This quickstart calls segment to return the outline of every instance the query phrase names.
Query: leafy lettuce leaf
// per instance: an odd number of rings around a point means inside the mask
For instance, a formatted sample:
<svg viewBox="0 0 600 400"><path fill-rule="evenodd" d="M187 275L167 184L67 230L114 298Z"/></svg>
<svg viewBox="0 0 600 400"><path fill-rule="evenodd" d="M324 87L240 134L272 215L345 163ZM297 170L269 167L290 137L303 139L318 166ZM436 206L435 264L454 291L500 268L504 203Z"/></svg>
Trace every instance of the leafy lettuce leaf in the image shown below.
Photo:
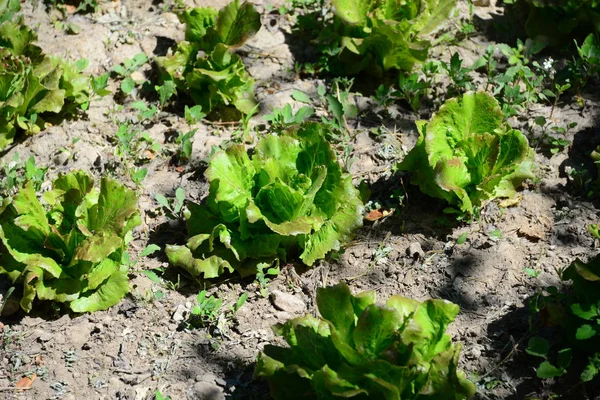
<svg viewBox="0 0 600 400"><path fill-rule="evenodd" d="M189 203L186 215L189 238L186 246L167 246L166 253L171 263L186 270L195 277L214 278L226 271L238 270L242 274L255 273L258 264L297 256L308 266L351 239L353 231L362 224L362 203L349 175L343 173L325 137L327 128L323 124L312 123L287 131L281 136L268 136L260 140L250 158L243 145L233 145L226 150L217 152L211 159L205 175L210 184L209 195L202 205Z"/></svg>
<svg viewBox="0 0 600 400"><path fill-rule="evenodd" d="M32 182L27 183L14 197L5 199L0 207L0 274L7 274L13 283L23 284L22 308L27 312L31 311L34 298L67 303L71 310L77 312L89 312L106 309L118 303L129 291L127 275L121 260L133 228L141 223L137 205L137 195L124 186L108 178L102 178L99 189L94 187L94 181L86 172L77 171L57 177L53 183L53 189L45 193L41 201L37 198Z"/></svg>
<svg viewBox="0 0 600 400"><path fill-rule="evenodd" d="M335 286L318 289L317 303L321 318L316 318L310 315L293 319L273 327L274 332L285 339L289 347L265 346L264 352L260 353L254 375L268 381L273 399L330 398L413 399L421 398L440 399L465 399L475 394L475 387L457 367L461 345L453 345L450 336L444 332L459 312L459 306L444 300L428 300L422 303L405 297L393 296L383 305L375 304L375 292L367 292L354 296L343 282Z"/></svg>
<svg viewBox="0 0 600 400"><path fill-rule="evenodd" d="M376 1L372 0L332 0L335 16L329 19L316 10L308 15L299 16L296 30L298 34L308 34L310 41L316 44L322 58L317 64L335 74L356 74L362 71L375 75L380 75L384 72L393 69L410 71L416 63L424 62L427 58L428 52L431 45L427 39L427 35L433 32L445 21L456 4L456 0L417 0L409 1L387 0Z"/></svg>
<svg viewBox="0 0 600 400"><path fill-rule="evenodd" d="M398 165L398 169L413 172L411 183L419 186L425 194L444 199L452 205L456 205L462 213L473 214L474 208L479 206L485 201L497 198L510 198L516 194L516 188L526 179L535 177L532 172L534 154L525 137L520 131L512 129L505 123L503 114L498 103L490 94L483 92L474 93L470 92L459 99L449 99L429 121L417 121L417 127L420 135L417 143L402 162Z"/></svg>
<svg viewBox="0 0 600 400"><path fill-rule="evenodd" d="M205 110L211 111L221 108L232 107L248 115L256 105L254 94L254 80L247 72L242 59L231 50L242 45L260 29L260 16L251 3L240 4L238 0L234 0L219 11L210 7L187 10L179 17L186 25L185 40L179 43L175 52L171 55L156 58L162 74L162 79L174 81L178 90L188 95Z"/></svg>
<svg viewBox="0 0 600 400"><path fill-rule="evenodd" d="M4 67L0 71L0 151L12 142L18 129L28 134L38 134L46 125L45 116L53 114L74 115L81 106L89 101L91 92L88 78L81 74L81 69L73 63L44 55L39 47L32 43L37 39L35 32L24 25L19 18L16 22L8 20L0 24L0 60Z"/></svg>

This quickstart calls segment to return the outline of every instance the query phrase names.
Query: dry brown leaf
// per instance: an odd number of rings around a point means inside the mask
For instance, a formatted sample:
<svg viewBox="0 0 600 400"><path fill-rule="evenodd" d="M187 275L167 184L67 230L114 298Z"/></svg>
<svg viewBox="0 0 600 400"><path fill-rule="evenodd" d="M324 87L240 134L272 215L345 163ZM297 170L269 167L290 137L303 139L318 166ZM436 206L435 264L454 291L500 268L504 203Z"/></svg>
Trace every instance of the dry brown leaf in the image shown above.
<svg viewBox="0 0 600 400"><path fill-rule="evenodd" d="M16 388L23 389L27 389L31 388L32 384L36 380L37 376L36 374L32 374L30 378L26 376L20 379L15 385Z"/></svg>
<svg viewBox="0 0 600 400"><path fill-rule="evenodd" d="M393 214L394 210L386 210L376 209L378 210L373 210L368 213L365 217L366 220L371 221L376 221L380 219L388 216L392 214Z"/></svg>
<svg viewBox="0 0 600 400"><path fill-rule="evenodd" d="M369 221L375 221L383 217L383 213L378 209L377 210L373 210L368 213L365 218L366 219Z"/></svg>
<svg viewBox="0 0 600 400"><path fill-rule="evenodd" d="M519 236L523 236L532 241L537 241L545 238L545 231L538 226L537 225L535 226L523 226L519 228L518 232Z"/></svg>
<svg viewBox="0 0 600 400"><path fill-rule="evenodd" d="M518 205L521 201L524 195L520 194L512 198L505 199L499 202L499 205L504 208L506 208Z"/></svg>

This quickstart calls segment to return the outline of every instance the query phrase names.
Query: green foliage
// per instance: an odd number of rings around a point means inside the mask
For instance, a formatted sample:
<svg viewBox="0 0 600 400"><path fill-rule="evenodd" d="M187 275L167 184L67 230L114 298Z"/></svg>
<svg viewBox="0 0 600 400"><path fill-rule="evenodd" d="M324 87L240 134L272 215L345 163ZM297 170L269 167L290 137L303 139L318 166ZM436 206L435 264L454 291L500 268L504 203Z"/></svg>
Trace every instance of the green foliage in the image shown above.
<svg viewBox="0 0 600 400"><path fill-rule="evenodd" d="M268 114L263 117L265 120L270 122L273 129L282 129L305 122L314 114L314 108L306 106L301 107L296 113L294 113L290 104L288 103L283 108L277 109L273 109L272 113Z"/></svg>
<svg viewBox="0 0 600 400"><path fill-rule="evenodd" d="M46 173L48 169L47 167L38 167L33 156L31 156L26 162L22 162L19 157L18 153L15 153L12 161L8 164L0 163L0 202L6 197L16 193L23 184L28 181L32 183L36 191L39 191L43 182L44 182Z"/></svg>
<svg viewBox="0 0 600 400"><path fill-rule="evenodd" d="M355 74L363 70L376 75L392 69L411 71L415 63L426 61L430 44L424 37L435 30L449 15L455 4L455 0L413 0L401 2L394 0L373 1L369 0L332 0L335 16L329 18L327 13L322 11L322 2L314 2L314 10L305 15L299 16L295 30L307 36L308 40L316 44L321 56L318 68L336 74Z"/></svg>
<svg viewBox="0 0 600 400"><path fill-rule="evenodd" d="M87 104L90 97L89 79L80 73L85 66L85 62L74 63L44 55L39 47L33 44L36 39L36 33L21 23L21 19L16 22L8 20L0 24L0 151L12 142L18 129L28 134L36 134L46 127L45 117L51 114L72 115L76 113L76 109Z"/></svg>
<svg viewBox="0 0 600 400"><path fill-rule="evenodd" d="M571 281L571 290L564 293L558 291L554 286L547 289L548 295L539 294L531 304L532 310L547 319L544 324L560 328L562 339L551 345L545 338L536 335L530 339L527 352L532 355L546 359L537 369L537 376L541 378L549 378L565 374L573 356L589 357L587 365L581 373L580 379L585 382L594 379L600 370L600 344L598 340L600 329L600 256L596 256L587 263L577 259L566 269L561 273L561 279L565 282ZM557 357L551 357L555 352Z"/></svg>
<svg viewBox="0 0 600 400"><path fill-rule="evenodd" d="M256 105L254 97L254 81L247 72L241 58L231 51L240 46L260 29L260 16L251 3L246 2L240 5L239 0L234 0L219 11L210 7L190 9L181 14L179 19L186 24L185 40L178 44L174 54L163 57L158 57L156 61L161 71L163 80L175 82L177 90L187 94L208 113L216 109L231 106L243 113L248 114Z"/></svg>
<svg viewBox="0 0 600 400"><path fill-rule="evenodd" d="M41 202L36 196L33 183L29 182L13 197L4 199L0 205L0 274L7 274L13 284L23 284L23 296L20 302L22 308L27 312L31 311L34 298L65 303L75 312L90 312L106 309L118 303L129 291L126 267L122 265L127 243L131 240L132 229L142 222L137 207L137 194L110 178L102 178L99 189L94 187L94 181L86 172L78 171L60 176L53 181L53 189L43 194Z"/></svg>
<svg viewBox="0 0 600 400"><path fill-rule="evenodd" d="M533 39L539 44L557 46L566 44L575 36L583 34L586 35L590 32L600 32L600 10L599 3L595 0L521 0L528 6L529 13L525 28L529 37ZM511 0L506 3L518 3L520 0Z"/></svg>
<svg viewBox="0 0 600 400"><path fill-rule="evenodd" d="M0 0L0 25L5 21L12 20L15 14L21 10L20 4L20 0Z"/></svg>
<svg viewBox="0 0 600 400"><path fill-rule="evenodd" d="M192 309L186 325L191 328L210 327L216 327L219 333L225 333L230 320L234 318L235 313L244 305L248 297L248 293L244 292L236 302L235 304L225 307L222 299L219 299L214 296L206 297L206 290L202 290L197 296L197 304Z"/></svg>
<svg viewBox="0 0 600 400"><path fill-rule="evenodd" d="M131 94L137 86L143 83L143 80L139 81L134 80L131 75L146 63L148 60L147 56L143 53L137 53L133 58L129 59L124 59L123 63L117 65L113 67L113 71L120 77L124 79L121 82L120 88L123 93L127 95ZM158 91L158 86L156 90Z"/></svg>
<svg viewBox="0 0 600 400"><path fill-rule="evenodd" d="M324 138L327 128L320 124L311 123L283 132L281 136L270 135L260 140L250 158L243 145L234 145L213 155L205 175L210 184L209 194L203 205L188 202L186 215L189 238L186 246L167 246L166 254L172 264L183 268L195 277L214 278L226 271L236 270L244 275L257 273L258 265L297 256L309 266L332 250L336 250L351 238L354 229L362 224L362 203L349 175L343 173L335 155Z"/></svg>
<svg viewBox="0 0 600 400"><path fill-rule="evenodd" d="M490 95L484 92L473 93L469 91L461 98L449 99L429 121L418 121L417 126L420 135L416 145L399 165L398 169L413 172L411 183L419 186L425 194L444 199L453 206L457 206L461 213L473 214L475 209L485 201L497 198L510 198L516 194L516 189L526 178L532 178L533 150L529 147L527 139L520 131L512 129L504 122L504 117L496 100Z"/></svg>
<svg viewBox="0 0 600 400"><path fill-rule="evenodd" d="M335 286L318 289L317 303L321 318L316 318L311 315L296 318L274 326L274 332L285 339L289 346L285 348L267 345L258 359L254 376L268 379L273 399L326 399L345 398L402 400L407 399L465 399L475 394L475 387L457 367L461 345L453 345L450 336L444 332L459 312L459 306L444 300L429 300L422 302L399 296L391 296L384 306L375 303L375 292L365 292L353 297L345 284L341 283Z"/></svg>
<svg viewBox="0 0 600 400"><path fill-rule="evenodd" d="M185 133L179 131L176 139L176 143L179 147L176 154L179 164L184 164L190 161L193 148L193 138L197 130L193 129Z"/></svg>

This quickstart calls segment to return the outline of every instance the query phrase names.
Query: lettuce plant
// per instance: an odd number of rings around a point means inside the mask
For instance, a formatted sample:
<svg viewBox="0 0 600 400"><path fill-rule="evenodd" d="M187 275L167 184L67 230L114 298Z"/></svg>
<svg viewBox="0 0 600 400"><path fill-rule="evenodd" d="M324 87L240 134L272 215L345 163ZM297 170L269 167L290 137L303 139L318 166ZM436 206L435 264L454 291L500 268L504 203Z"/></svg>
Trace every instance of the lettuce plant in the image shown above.
<svg viewBox="0 0 600 400"><path fill-rule="evenodd" d="M78 171L60 176L53 181L53 188L38 199L31 182L27 183L15 196L3 199L0 205L0 274L6 274L13 284L23 284L23 296L20 302L22 308L27 312L31 311L34 298L65 303L75 312L90 312L107 309L120 301L129 291L127 272L122 260L127 244L131 239L132 229L141 223L137 205L137 194L110 178L102 178L99 189L94 187L94 180L86 172Z"/></svg>
<svg viewBox="0 0 600 400"><path fill-rule="evenodd" d="M336 250L351 238L354 229L361 226L363 208L358 191L352 184L351 176L343 173L334 153L325 139L326 126L316 123L311 123L293 130L288 130L280 136L269 135L261 139L250 158L243 145L233 145L226 150L217 152L210 160L205 176L210 183L209 193L203 205L188 203L186 216L189 238L185 246L167 245L166 253L171 263L186 270L195 277L214 278L226 271L238 270L241 274L256 273L258 266L279 259L285 260L296 255L309 266L332 250Z"/></svg>
<svg viewBox="0 0 600 400"><path fill-rule="evenodd" d="M449 99L429 121L417 121L417 127L420 135L416 145L399 165L398 169L413 172L411 182L419 187L425 194L445 200L453 206L457 206L461 213L473 214L474 208L479 206L485 201L497 198L510 198L516 194L516 189L525 179L533 178L532 170L534 154L526 138L520 131L512 129L504 120L504 116L497 101L490 94L483 92L468 92L460 98Z"/></svg>
<svg viewBox="0 0 600 400"><path fill-rule="evenodd" d="M525 28L528 36L541 44L560 45L565 45L576 36L584 36L592 32L600 33L600 3L596 0L508 0L506 4L521 3L529 9Z"/></svg>
<svg viewBox="0 0 600 400"><path fill-rule="evenodd" d="M580 376L581 380L585 382L590 381L596 377L600 371L600 344L598 340L600 332L600 256L596 256L587 263L577 259L566 269L561 274L561 279L565 282L572 282L570 291L560 292L555 286L547 289L547 295L541 294L534 298L530 306L534 312L540 313L543 320L544 325L558 328L558 334L552 342L541 336L535 336L530 339L527 351L530 354L544 359L537 369L537 376L541 378L550 378L565 375L573 357L588 357L588 361Z"/></svg>
<svg viewBox="0 0 600 400"><path fill-rule="evenodd" d="M459 306L444 300L429 300L422 302L395 295L389 298L384 306L375 304L375 291L365 292L353 297L345 284L341 283L335 286L318 289L317 300L320 318L307 315L274 326L274 332L285 339L289 347L267 346L259 356L254 376L269 381L271 396L275 399L329 399L342 398L402 400L415 399L465 399L475 394L475 387L458 368L460 345L452 343L451 337L444 332L459 312Z"/></svg>
<svg viewBox="0 0 600 400"><path fill-rule="evenodd" d="M15 14L21 10L20 4L20 0L0 0L0 24L7 20L11 20Z"/></svg>
<svg viewBox="0 0 600 400"><path fill-rule="evenodd" d="M157 58L156 61L161 71L163 80L171 80L175 82L178 91L185 93L206 112L228 106L233 106L242 113L249 114L256 104L254 97L254 80L247 72L242 59L231 50L239 47L260 29L260 16L251 3L240 4L238 0L234 0L219 11L210 7L189 9L179 16L186 25L185 41L180 42L172 55Z"/></svg>
<svg viewBox="0 0 600 400"><path fill-rule="evenodd" d="M375 75L393 69L410 71L415 63L426 61L430 44L426 37L445 21L455 5L456 0L410 0L406 1L390 0L332 0L335 14L331 19L320 8L323 2L316 2L319 6L311 14L299 16L295 29L300 35L304 34L316 45L322 56L320 62L322 68L334 73L355 74L363 70Z"/></svg>
<svg viewBox="0 0 600 400"><path fill-rule="evenodd" d="M73 63L44 55L39 47L32 43L38 38L34 32L19 21L7 20L0 25L0 151L12 142L18 129L30 135L38 133L47 126L44 118L53 114L74 115L79 107L86 105L90 98L89 79L80 73L84 66L80 63Z"/></svg>

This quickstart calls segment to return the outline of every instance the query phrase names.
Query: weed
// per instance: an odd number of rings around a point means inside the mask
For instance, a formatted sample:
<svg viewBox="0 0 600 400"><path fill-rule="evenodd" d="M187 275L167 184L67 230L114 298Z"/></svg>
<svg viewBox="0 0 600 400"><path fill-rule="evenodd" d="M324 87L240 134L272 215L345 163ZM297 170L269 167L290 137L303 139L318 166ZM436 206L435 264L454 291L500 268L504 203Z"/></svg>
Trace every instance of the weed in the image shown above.
<svg viewBox="0 0 600 400"><path fill-rule="evenodd" d="M120 77L123 79L120 86L122 92L127 95L131 94L135 88L137 86L146 81L144 80L136 80L131 76L135 72L148 61L147 56L143 53L137 53L133 58L124 60L123 63L117 65L113 67L113 71Z"/></svg>
<svg viewBox="0 0 600 400"><path fill-rule="evenodd" d="M223 300L219 299L212 295L207 298L206 290L202 290L197 296L197 305L192 308L189 318L186 324L188 328L194 328L207 327L217 334L225 334L228 330L230 324L238 310L244 305L248 297L248 293L244 292L236 302L226 307L223 304Z"/></svg>
<svg viewBox="0 0 600 400"><path fill-rule="evenodd" d="M268 289L270 280L269 280L268 276L277 276L280 272L280 268L278 264L271 266L271 264L265 263L261 263L257 265L256 281L258 285L260 293L263 298L268 296Z"/></svg>
<svg viewBox="0 0 600 400"><path fill-rule="evenodd" d="M164 195L160 194L155 194L155 199L160 206L162 207L163 211L168 218L173 220L181 218L183 215L182 213L185 200L185 191L182 187L178 187L175 192L175 198L168 200Z"/></svg>

